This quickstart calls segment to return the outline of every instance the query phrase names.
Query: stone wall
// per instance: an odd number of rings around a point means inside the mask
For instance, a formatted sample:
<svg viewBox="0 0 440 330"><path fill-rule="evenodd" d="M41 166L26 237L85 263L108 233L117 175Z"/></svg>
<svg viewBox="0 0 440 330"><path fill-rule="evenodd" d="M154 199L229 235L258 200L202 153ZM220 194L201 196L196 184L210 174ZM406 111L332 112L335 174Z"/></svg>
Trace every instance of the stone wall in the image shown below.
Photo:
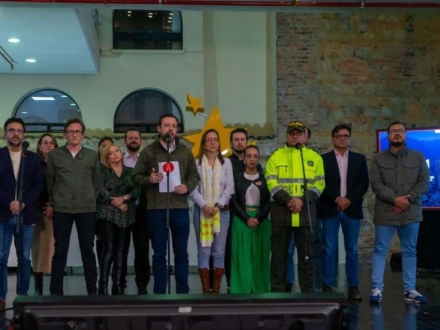
<svg viewBox="0 0 440 330"><path fill-rule="evenodd" d="M323 152L331 149L330 131L336 124L345 123L353 124L352 149L365 154L369 163L376 149L375 129L386 128L391 121L398 120L405 122L408 126L427 127L439 124L440 100L440 14L427 12L397 13L370 11L351 13L277 13L277 79L278 137L279 143L284 140L286 126L290 120L301 120L312 129L313 146ZM361 260L369 263L375 229L372 225L374 198L369 191L364 206L365 214L359 243ZM399 249L398 244L394 244L391 252Z"/></svg>

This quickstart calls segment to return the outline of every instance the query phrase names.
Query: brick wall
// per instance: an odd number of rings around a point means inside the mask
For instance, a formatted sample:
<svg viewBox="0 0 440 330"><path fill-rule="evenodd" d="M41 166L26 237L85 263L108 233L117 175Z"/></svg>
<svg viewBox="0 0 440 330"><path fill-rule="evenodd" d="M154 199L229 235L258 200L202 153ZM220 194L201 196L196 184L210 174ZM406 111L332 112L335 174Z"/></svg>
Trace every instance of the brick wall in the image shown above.
<svg viewBox="0 0 440 330"><path fill-rule="evenodd" d="M397 13L374 11L367 11L360 13L277 13L277 68L278 144L284 140L286 124L292 120L303 120L312 130L313 146L323 152L331 148L330 132L335 125L345 122L353 125L352 149L365 154L370 162L376 148L375 129L386 128L391 121L400 120L411 126L426 127L440 124L440 29L440 16L439 12ZM359 245L361 262L369 262L374 238L374 228L371 223L373 213L374 199L370 191L364 204L365 219L362 223ZM398 244L394 244L391 252L399 249Z"/></svg>

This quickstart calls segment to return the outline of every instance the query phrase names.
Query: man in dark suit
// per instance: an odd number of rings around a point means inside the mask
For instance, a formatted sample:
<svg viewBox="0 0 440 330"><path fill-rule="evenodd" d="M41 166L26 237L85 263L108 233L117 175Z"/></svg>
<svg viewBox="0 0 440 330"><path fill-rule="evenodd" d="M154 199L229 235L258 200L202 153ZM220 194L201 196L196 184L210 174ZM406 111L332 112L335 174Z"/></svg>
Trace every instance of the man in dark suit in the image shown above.
<svg viewBox="0 0 440 330"><path fill-rule="evenodd" d="M18 259L18 267L16 291L17 295L27 295L30 280L31 268L30 256L35 226L39 216L36 203L43 188L43 175L40 158L35 153L22 149L25 128L23 120L19 118L9 118L4 125L5 137L8 145L0 149L0 265L0 310L4 309L7 290L7 265L13 236ZM23 220L17 233L16 226L19 221L21 216ZM20 197L20 182L22 182L22 193Z"/></svg>
<svg viewBox="0 0 440 330"><path fill-rule="evenodd" d="M335 149L322 156L324 164L326 185L320 199L319 214L323 224L323 263L322 267L323 277L323 292L331 292L335 274L335 258L337 250L339 226L341 226L343 231L346 254L346 273L348 285L348 298L355 300L361 300L358 288L359 283L358 270L358 241L360 229L360 221L363 217L362 207L363 197L369 186L368 170L365 156L349 150L351 134L351 127L345 124L339 124L332 131L332 141Z"/></svg>

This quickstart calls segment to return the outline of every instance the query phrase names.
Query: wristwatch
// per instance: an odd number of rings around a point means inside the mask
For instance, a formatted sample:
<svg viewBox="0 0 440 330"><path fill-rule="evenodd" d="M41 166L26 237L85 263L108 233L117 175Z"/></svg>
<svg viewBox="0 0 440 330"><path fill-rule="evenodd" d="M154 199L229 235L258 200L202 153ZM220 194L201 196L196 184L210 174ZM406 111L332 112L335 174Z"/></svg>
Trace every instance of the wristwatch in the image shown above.
<svg viewBox="0 0 440 330"><path fill-rule="evenodd" d="M124 195L123 197L124 201L127 201L129 199L128 195Z"/></svg>
<svg viewBox="0 0 440 330"><path fill-rule="evenodd" d="M224 206L219 203L217 203L213 206L220 208L218 209L223 209Z"/></svg>

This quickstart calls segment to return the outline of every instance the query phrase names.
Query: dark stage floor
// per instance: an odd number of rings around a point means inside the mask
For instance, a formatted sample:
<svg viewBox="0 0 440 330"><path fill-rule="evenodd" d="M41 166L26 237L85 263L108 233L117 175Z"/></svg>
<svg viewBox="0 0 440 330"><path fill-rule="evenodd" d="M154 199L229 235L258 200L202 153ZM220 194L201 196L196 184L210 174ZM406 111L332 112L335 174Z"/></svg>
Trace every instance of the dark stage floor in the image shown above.
<svg viewBox="0 0 440 330"><path fill-rule="evenodd" d="M432 329L440 329L440 286L437 279L430 278L418 280L418 290L429 298L428 304L420 306L403 302L403 288L401 272L393 272L390 267L386 267L385 278L385 288L381 305L373 306L369 304L368 299L371 288L370 271L370 265L360 265L360 272L361 285L359 289L363 298L362 302L349 304L350 313L349 318L350 324L349 329L399 330ZM84 277L77 275L65 276L64 291L66 295L82 295L86 293ZM8 276L8 286L7 307L11 307L15 296L16 277L14 273ZM344 266L340 265L339 270L338 281L336 290L346 294L346 286ZM201 289L198 275L190 274L190 281L191 293L201 293ZM12 311L0 314L0 329L7 329L7 320L13 317ZM136 294L136 288L132 274L129 278L128 295ZM44 290L47 295L50 276L45 276L44 281L45 286ZM316 278L316 292L320 291L320 279ZM29 295L34 294L32 281ZM294 292L300 292L296 282ZM225 285L222 285L222 292L226 293ZM152 292L152 282L147 289Z"/></svg>

